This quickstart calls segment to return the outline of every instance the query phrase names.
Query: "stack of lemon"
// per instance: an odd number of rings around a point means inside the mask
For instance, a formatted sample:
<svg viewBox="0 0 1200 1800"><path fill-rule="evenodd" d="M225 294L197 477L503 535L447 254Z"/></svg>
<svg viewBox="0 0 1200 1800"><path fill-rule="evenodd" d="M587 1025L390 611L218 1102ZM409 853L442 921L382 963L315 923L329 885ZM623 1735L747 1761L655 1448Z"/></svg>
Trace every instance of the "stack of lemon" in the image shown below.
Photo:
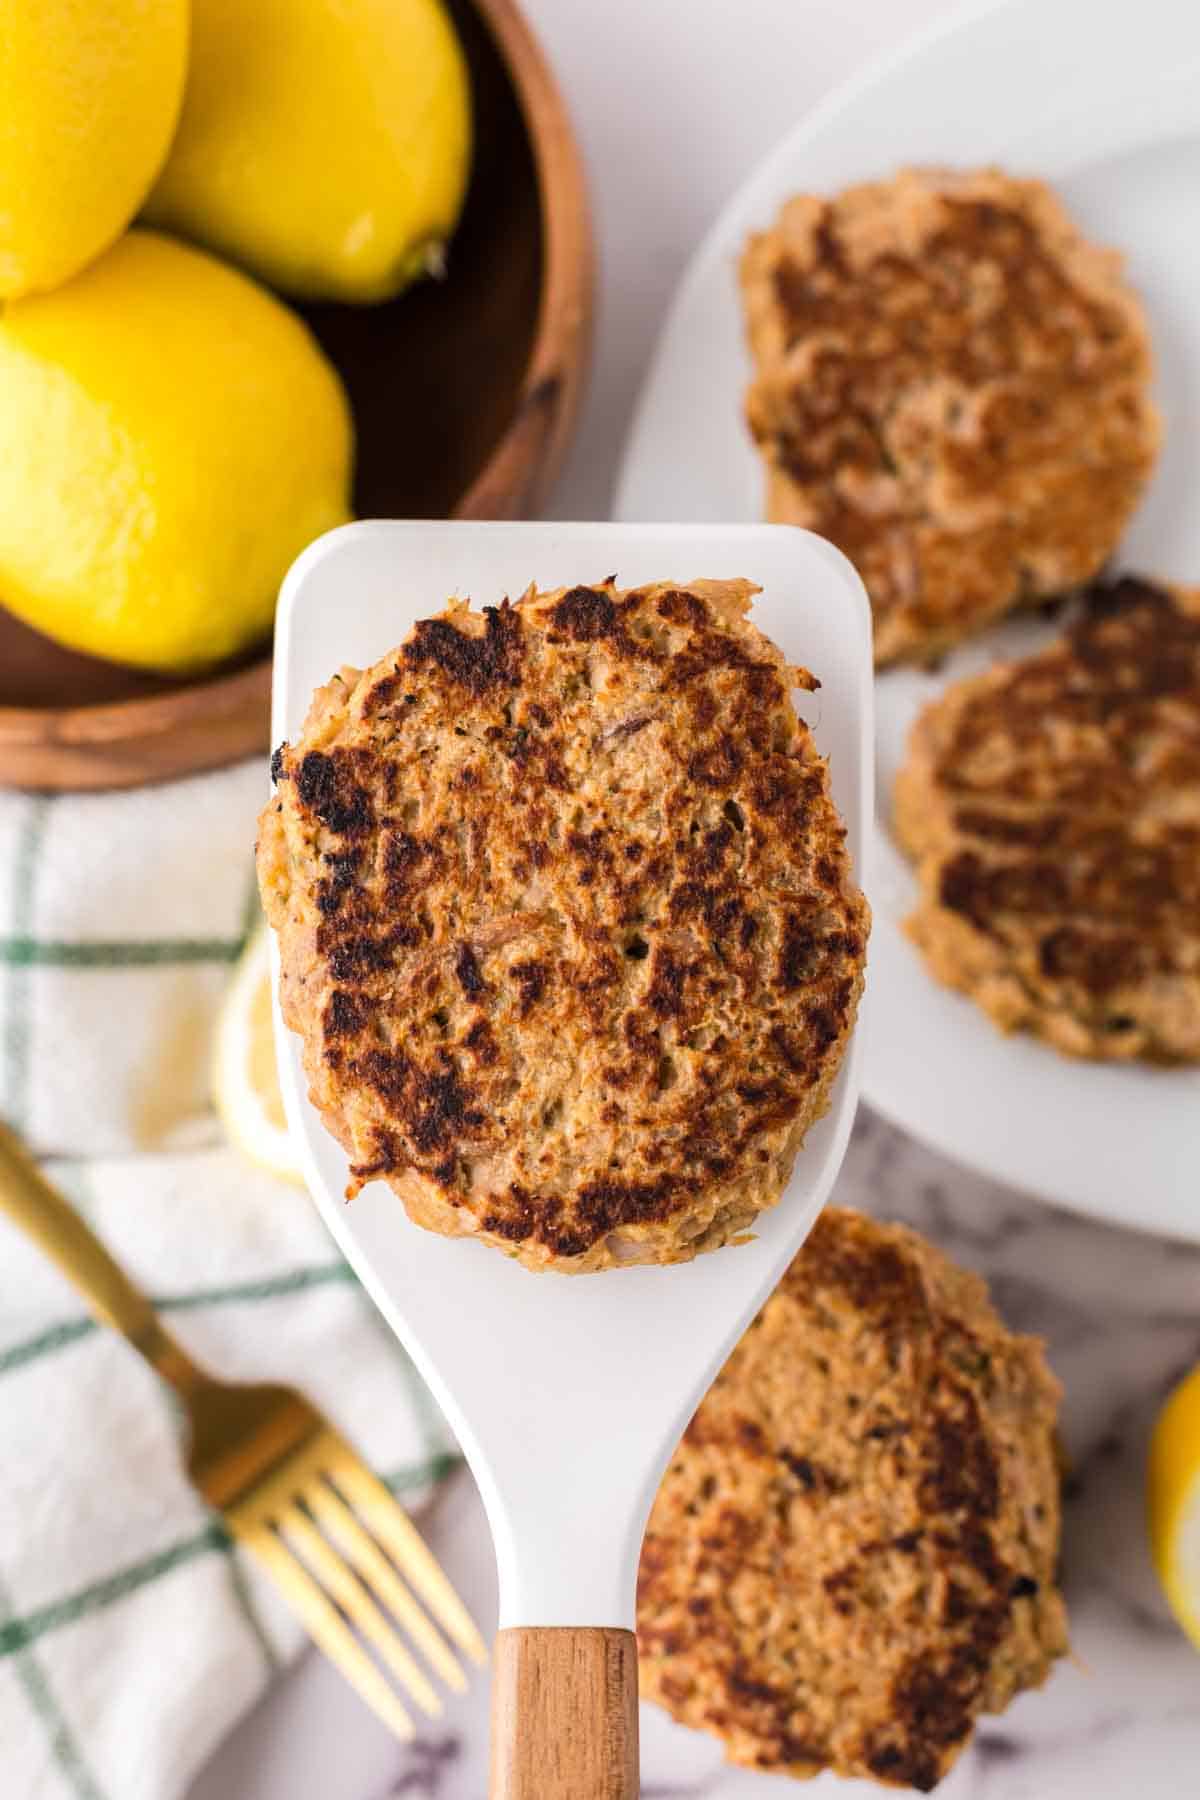
<svg viewBox="0 0 1200 1800"><path fill-rule="evenodd" d="M462 204L470 155L469 89L461 48L437 0L45 0L4 0L0 23L0 603L72 649L151 668L185 672L233 655L267 630L281 574L311 537L348 518L354 430L340 381L307 328L261 281L285 295L365 303L388 298L440 260Z"/></svg>

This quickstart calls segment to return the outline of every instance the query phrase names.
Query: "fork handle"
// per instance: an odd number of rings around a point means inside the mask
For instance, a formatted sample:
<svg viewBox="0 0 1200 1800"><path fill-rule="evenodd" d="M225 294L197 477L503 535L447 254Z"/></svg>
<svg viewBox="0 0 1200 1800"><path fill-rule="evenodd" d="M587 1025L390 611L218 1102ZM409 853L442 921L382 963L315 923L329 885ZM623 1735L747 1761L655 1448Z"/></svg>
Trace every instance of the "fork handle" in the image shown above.
<svg viewBox="0 0 1200 1800"><path fill-rule="evenodd" d="M201 1378L200 1372L160 1323L147 1297L135 1286L63 1194L46 1179L16 1135L0 1121L0 1209L10 1217L75 1286L99 1321L120 1331L161 1376L185 1394Z"/></svg>
<svg viewBox="0 0 1200 1800"><path fill-rule="evenodd" d="M493 1672L490 1800L637 1800L639 1785L637 1658L634 1634L629 1630L567 1627L524 1627L501 1630L496 1641Z"/></svg>

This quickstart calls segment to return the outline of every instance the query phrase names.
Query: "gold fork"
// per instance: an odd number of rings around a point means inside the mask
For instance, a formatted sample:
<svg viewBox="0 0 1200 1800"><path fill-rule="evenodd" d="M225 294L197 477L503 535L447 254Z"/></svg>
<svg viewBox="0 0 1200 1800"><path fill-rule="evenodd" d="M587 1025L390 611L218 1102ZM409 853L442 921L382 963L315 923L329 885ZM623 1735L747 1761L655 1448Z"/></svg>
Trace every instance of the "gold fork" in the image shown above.
<svg viewBox="0 0 1200 1800"><path fill-rule="evenodd" d="M267 1569L320 1648L400 1737L413 1736L412 1721L367 1644L422 1710L434 1716L442 1709L438 1692L396 1626L400 1627L434 1672L455 1692L466 1689L466 1677L446 1638L479 1665L487 1659L483 1641L461 1600L401 1507L347 1443L300 1393L277 1384L237 1385L220 1383L197 1366L160 1323L151 1306L62 1194L48 1182L14 1134L0 1123L0 1206L77 1287L100 1322L118 1329L181 1398L191 1432L186 1472L207 1502L221 1514L231 1535Z"/></svg>

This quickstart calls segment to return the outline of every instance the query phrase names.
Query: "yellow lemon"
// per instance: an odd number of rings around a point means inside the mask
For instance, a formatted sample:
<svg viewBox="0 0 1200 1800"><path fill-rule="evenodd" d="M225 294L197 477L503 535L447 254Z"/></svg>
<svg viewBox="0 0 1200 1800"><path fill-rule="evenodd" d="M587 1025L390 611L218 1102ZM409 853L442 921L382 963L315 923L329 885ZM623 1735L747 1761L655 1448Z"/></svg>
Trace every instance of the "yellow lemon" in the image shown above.
<svg viewBox="0 0 1200 1800"><path fill-rule="evenodd" d="M145 216L227 255L282 290L300 296L367 302L390 297L426 268L435 268L459 215L469 170L471 128L469 84L462 50L440 0L214 0L194 0L190 72L179 131Z"/></svg>
<svg viewBox="0 0 1200 1800"><path fill-rule="evenodd" d="M283 1178L298 1182L302 1180L287 1129L277 1073L269 968L268 938L262 925L252 935L235 970L218 1019L213 1056L213 1098L219 1116L231 1141L253 1162Z"/></svg>
<svg viewBox="0 0 1200 1800"><path fill-rule="evenodd" d="M188 0L4 0L0 7L0 300L52 287L67 279L116 239L141 205L163 163L179 113L184 86L188 31Z"/></svg>
<svg viewBox="0 0 1200 1800"><path fill-rule="evenodd" d="M341 383L305 326L276 298L210 256L155 233L134 230L64 288L11 303L0 318L0 601L30 624L74 649L138 665L181 672L226 658L267 632L282 574L311 538L348 518L353 429Z"/></svg>
<svg viewBox="0 0 1200 1800"><path fill-rule="evenodd" d="M1200 1648L1200 1368L1195 1369L1174 1391L1160 1413L1151 1443L1148 1473L1148 1522L1151 1552L1166 1595L1182 1626Z"/></svg>

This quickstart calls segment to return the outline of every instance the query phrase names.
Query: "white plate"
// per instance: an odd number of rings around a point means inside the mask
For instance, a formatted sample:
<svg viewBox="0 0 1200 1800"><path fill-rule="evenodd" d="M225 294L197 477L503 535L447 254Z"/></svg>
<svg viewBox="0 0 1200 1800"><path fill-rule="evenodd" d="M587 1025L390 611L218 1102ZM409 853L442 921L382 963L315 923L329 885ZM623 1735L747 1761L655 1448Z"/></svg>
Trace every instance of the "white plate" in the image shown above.
<svg viewBox="0 0 1200 1800"><path fill-rule="evenodd" d="M1140 0L1128 7L1088 0L993 0L958 13L833 94L781 145L726 208L683 280L658 346L626 449L615 506L618 519L749 520L761 517L761 472L741 419L748 372L736 280L736 262L747 232L768 225L785 197L798 190L829 191L921 161L973 166L990 162L1052 180L1088 233L1122 247L1151 317L1168 443L1150 494L1127 536L1121 560L1129 568L1200 582L1200 7L1177 0ZM875 912L866 1005L864 1097L890 1119L966 1164L1088 1214L1200 1240L1200 1074L1072 1063L1029 1038L1003 1038L970 1002L935 985L899 930L914 893L911 875L880 822L865 879ZM1028 645L1040 628L1018 623L947 660L937 677L897 670L878 681L877 789L886 799L910 722L922 701L968 668Z"/></svg>

